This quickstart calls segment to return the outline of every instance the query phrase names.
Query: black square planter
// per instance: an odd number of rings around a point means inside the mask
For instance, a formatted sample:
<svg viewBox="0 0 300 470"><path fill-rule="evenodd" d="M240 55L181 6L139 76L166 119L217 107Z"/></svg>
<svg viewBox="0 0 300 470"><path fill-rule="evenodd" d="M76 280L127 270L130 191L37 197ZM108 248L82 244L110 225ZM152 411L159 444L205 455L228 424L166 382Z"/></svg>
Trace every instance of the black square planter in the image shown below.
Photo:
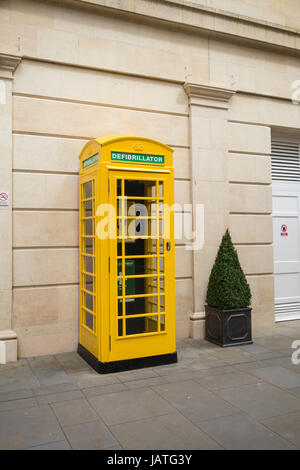
<svg viewBox="0 0 300 470"><path fill-rule="evenodd" d="M252 308L246 308L226 310L220 310L209 306L205 306L206 316L205 331L206 339L222 347L235 346L248 344L252 344L251 317Z"/></svg>

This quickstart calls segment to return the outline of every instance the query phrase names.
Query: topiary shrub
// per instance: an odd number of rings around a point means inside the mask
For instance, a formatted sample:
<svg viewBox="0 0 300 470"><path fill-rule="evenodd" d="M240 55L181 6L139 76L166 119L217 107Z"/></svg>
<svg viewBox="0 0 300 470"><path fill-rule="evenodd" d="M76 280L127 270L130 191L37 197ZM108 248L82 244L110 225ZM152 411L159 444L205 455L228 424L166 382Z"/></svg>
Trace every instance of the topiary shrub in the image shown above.
<svg viewBox="0 0 300 470"><path fill-rule="evenodd" d="M233 245L228 228L222 239L209 279L206 300L208 306L223 310L236 309L249 307L251 300L251 292L250 288L240 264L237 252Z"/></svg>

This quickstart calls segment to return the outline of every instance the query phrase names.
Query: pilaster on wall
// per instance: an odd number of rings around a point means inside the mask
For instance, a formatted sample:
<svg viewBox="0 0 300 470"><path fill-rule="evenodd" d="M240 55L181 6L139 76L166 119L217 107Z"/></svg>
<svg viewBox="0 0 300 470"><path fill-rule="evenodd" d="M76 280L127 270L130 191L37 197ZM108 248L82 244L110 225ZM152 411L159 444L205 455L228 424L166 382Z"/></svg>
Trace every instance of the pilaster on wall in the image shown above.
<svg viewBox="0 0 300 470"><path fill-rule="evenodd" d="M0 205L0 264L1 268L0 277L0 331L12 328L12 88L13 74L21 59L20 57L4 54L0 54L0 193L4 192L8 194L8 205Z"/></svg>
<svg viewBox="0 0 300 470"><path fill-rule="evenodd" d="M251 288L252 296L252 323L254 335L259 328L271 328L274 324L274 284L272 196L271 155L271 129L269 125L255 122L246 121L244 101L237 94L232 102L232 106L229 112L228 184L229 190L229 225L233 242L237 250L241 264ZM253 97L250 105L256 107L260 98ZM278 108L274 105L274 115Z"/></svg>
<svg viewBox="0 0 300 470"><path fill-rule="evenodd" d="M192 179L192 201L194 218L196 205L202 204L204 209L204 243L202 249L193 250L193 298L194 310L190 316L190 336L194 338L204 338L205 314L204 309L207 285L210 272L213 263L223 234L228 225L229 203L229 195L227 177L228 129L228 111L229 101L234 94L234 90L212 87L190 83L186 83L184 87L189 100L190 151L191 155ZM193 224L195 230L196 224L195 218Z"/></svg>

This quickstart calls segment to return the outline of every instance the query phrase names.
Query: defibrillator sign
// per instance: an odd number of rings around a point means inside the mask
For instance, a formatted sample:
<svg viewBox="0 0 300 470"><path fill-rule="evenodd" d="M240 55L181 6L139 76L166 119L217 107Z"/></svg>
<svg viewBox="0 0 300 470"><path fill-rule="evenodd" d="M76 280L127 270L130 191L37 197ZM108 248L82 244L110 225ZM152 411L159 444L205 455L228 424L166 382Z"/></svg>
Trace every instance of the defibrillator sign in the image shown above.
<svg viewBox="0 0 300 470"><path fill-rule="evenodd" d="M99 154L97 153L95 154L83 161L83 168L86 168L91 165L97 162L98 162L99 158Z"/></svg>
<svg viewBox="0 0 300 470"><path fill-rule="evenodd" d="M158 164L164 164L164 157L165 156L161 155L139 154L135 153L112 152L111 153L111 159L112 161L137 163Z"/></svg>

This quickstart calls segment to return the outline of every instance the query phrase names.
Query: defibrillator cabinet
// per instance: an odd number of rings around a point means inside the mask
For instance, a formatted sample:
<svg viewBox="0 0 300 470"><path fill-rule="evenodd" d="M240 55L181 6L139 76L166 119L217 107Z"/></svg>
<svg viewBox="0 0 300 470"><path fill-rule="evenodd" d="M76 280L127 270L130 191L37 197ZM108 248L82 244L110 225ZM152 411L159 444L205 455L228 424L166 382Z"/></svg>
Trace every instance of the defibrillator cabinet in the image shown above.
<svg viewBox="0 0 300 470"><path fill-rule="evenodd" d="M173 204L174 180L172 161L173 150L166 145L148 138L123 135L117 135L92 140L87 143L80 154L79 195L80 326L78 352L94 369L101 373L106 373L177 362L175 338L175 303L174 232Z"/></svg>

